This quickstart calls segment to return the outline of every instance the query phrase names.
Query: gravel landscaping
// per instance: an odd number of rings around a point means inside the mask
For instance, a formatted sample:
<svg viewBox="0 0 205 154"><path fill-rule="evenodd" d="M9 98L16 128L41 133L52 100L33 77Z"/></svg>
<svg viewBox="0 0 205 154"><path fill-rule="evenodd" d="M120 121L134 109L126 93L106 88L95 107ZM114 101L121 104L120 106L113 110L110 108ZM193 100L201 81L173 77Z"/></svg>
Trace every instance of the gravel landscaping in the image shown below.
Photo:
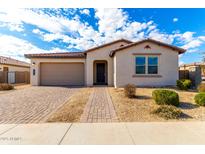
<svg viewBox="0 0 205 154"><path fill-rule="evenodd" d="M158 106L154 101L152 98L152 91L157 89L155 88L137 88L136 91L136 97L134 98L129 98L125 97L123 88L109 88L109 92L111 96L117 115L121 122L127 122L142 121L140 122L147 121L199 121L204 121L205 119L205 107L201 107L197 105L194 101L194 97L197 93L198 92L188 91L184 91L173 89L169 89L175 91L179 94L180 104L178 108L183 112L182 116L178 119L171 120L167 120L159 117L156 115L150 113L154 110L152 109L154 109L158 107Z"/></svg>

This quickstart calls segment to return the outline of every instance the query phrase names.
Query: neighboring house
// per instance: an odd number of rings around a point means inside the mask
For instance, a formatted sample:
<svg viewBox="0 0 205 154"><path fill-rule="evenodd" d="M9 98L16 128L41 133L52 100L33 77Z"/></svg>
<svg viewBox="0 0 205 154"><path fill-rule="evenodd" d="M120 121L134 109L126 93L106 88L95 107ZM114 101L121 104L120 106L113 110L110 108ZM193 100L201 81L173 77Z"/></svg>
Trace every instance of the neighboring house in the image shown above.
<svg viewBox="0 0 205 154"><path fill-rule="evenodd" d="M0 83L13 83L11 84L20 83L29 83L30 79L30 73L29 75L30 69L30 64L25 62L16 60L11 58L0 56Z"/></svg>
<svg viewBox="0 0 205 154"><path fill-rule="evenodd" d="M84 85L88 86L99 85L107 85L117 87L122 87L128 83L137 85L138 86L166 86L175 85L176 81L178 78L178 55L185 52L185 50L181 48L157 41L156 40L148 39L136 42L132 42L124 39L120 39L115 41L92 48L82 52L56 53L28 54L24 56L31 59L31 85Z"/></svg>
<svg viewBox="0 0 205 154"><path fill-rule="evenodd" d="M202 80L205 80L205 63L201 62L194 62L196 63L186 64L180 65L179 69L180 71L180 78L183 79L181 78L189 79L191 80L194 87L196 87L200 84Z"/></svg>
<svg viewBox="0 0 205 154"><path fill-rule="evenodd" d="M15 71L30 71L30 64L25 62L19 61L11 58L0 56L0 71L14 72Z"/></svg>
<svg viewBox="0 0 205 154"><path fill-rule="evenodd" d="M204 80L205 78L205 63L203 62L194 62L196 63L186 64L180 65L180 70L188 70L195 67L200 67L201 71L201 76Z"/></svg>

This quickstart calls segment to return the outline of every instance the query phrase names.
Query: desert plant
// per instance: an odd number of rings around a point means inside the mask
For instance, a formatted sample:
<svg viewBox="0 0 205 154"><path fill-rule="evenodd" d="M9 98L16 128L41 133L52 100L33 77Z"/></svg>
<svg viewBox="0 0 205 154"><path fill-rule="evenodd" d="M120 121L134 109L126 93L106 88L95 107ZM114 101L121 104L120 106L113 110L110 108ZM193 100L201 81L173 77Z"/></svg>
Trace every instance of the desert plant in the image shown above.
<svg viewBox="0 0 205 154"><path fill-rule="evenodd" d="M191 80L185 79L180 79L182 80L177 80L176 83L177 87L181 90L187 90L191 88L191 84L192 84Z"/></svg>
<svg viewBox="0 0 205 154"><path fill-rule="evenodd" d="M155 90L152 92L152 96L155 101L158 105L171 105L178 106L179 104L179 97L177 93L173 91L169 90Z"/></svg>
<svg viewBox="0 0 205 154"><path fill-rule="evenodd" d="M201 106L205 106L205 92L200 92L202 93L197 94L194 99L196 104L197 104Z"/></svg>
<svg viewBox="0 0 205 154"><path fill-rule="evenodd" d="M199 84L199 86L197 88L199 92L205 92L205 83L203 83Z"/></svg>
<svg viewBox="0 0 205 154"><path fill-rule="evenodd" d="M155 114L163 118L168 119L176 119L180 117L182 113L182 111L174 106L167 105L164 105L160 106L156 109L155 109L150 113Z"/></svg>
<svg viewBox="0 0 205 154"><path fill-rule="evenodd" d="M131 84L127 84L124 88L124 92L126 97L130 98L134 98L136 93L136 89L135 85Z"/></svg>
<svg viewBox="0 0 205 154"><path fill-rule="evenodd" d="M10 84L4 83L2 84L0 84L0 90L10 90L14 89L14 86Z"/></svg>

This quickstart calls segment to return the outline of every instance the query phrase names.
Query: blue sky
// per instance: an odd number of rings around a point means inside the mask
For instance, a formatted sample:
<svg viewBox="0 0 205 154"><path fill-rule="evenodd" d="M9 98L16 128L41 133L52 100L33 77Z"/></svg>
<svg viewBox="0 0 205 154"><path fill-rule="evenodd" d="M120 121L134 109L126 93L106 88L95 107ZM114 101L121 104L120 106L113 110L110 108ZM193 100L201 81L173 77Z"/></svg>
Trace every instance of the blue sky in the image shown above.
<svg viewBox="0 0 205 154"><path fill-rule="evenodd" d="M81 8L77 9L0 9L0 55L12 57L21 60L26 60L23 55L26 53L36 53L59 52L71 52L82 51L98 45L118 39L123 38L136 41L146 38L152 38L187 49L186 53L180 56L180 64L184 63L188 63L201 61L205 50L205 9L136 9L86 9Z"/></svg>

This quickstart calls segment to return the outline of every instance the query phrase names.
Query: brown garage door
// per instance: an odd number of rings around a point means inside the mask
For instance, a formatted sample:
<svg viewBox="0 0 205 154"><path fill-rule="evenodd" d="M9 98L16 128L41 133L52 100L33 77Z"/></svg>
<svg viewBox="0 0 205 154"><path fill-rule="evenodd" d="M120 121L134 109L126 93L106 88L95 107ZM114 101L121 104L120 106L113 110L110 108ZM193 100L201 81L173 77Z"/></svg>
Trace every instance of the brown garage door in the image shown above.
<svg viewBox="0 0 205 154"><path fill-rule="evenodd" d="M40 70L41 85L84 85L84 64L82 63L42 63L40 66Z"/></svg>

